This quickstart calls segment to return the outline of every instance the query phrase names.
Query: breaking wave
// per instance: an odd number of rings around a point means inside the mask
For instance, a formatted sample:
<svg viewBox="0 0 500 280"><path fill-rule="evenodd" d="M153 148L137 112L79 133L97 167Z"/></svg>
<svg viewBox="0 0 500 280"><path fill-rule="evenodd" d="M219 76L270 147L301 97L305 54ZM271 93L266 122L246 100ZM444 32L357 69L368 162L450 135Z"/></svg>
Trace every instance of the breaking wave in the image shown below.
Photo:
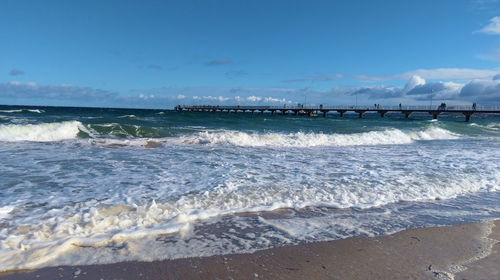
<svg viewBox="0 0 500 280"><path fill-rule="evenodd" d="M482 125L474 123L469 124L474 127L478 127L484 129L492 131L499 131L500 129L500 124L498 123L491 123L484 125Z"/></svg>
<svg viewBox="0 0 500 280"><path fill-rule="evenodd" d="M407 132L396 129L389 129L381 131L374 131L361 133L345 134L304 133L302 132L286 134L280 133L250 133L234 131L201 132L193 136L185 136L180 138L181 142L187 144L222 145L248 146L255 147L271 146L294 147L336 146L384 145L388 145L409 144L419 140L434 140L457 139L459 135L447 130L436 127L432 127L419 131L411 131Z"/></svg>
<svg viewBox="0 0 500 280"><path fill-rule="evenodd" d="M16 124L0 125L0 141L10 142L25 141L45 142L67 140L76 138L81 131L85 132L86 130L82 123L77 121L66 121L62 122L18 125Z"/></svg>
<svg viewBox="0 0 500 280"><path fill-rule="evenodd" d="M45 112L45 111L37 109L16 109L14 110L0 110L1 113L20 113L27 112L36 113L40 113L38 114Z"/></svg>

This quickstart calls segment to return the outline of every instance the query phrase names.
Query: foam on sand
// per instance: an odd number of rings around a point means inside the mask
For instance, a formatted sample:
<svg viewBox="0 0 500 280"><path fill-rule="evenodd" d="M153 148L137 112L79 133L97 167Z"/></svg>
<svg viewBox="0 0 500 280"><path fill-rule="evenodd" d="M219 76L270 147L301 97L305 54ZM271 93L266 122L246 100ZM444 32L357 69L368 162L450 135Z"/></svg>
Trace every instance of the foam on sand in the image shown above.
<svg viewBox="0 0 500 280"><path fill-rule="evenodd" d="M365 208L403 201L433 200L436 196L444 199L455 197L461 194L483 191L498 191L500 175L496 173L490 181L473 176L450 180L444 188L439 181L429 181L422 185L411 184L412 178L405 178L411 182L400 181L390 185L383 184L379 186L362 184L356 185L349 181L337 187L331 185L317 186L266 184L248 185L248 181L228 183L216 187L210 191L200 191L187 193L175 199L139 205L132 203L121 203L109 205L97 204L87 206L80 204L65 207L64 212L54 209L44 214L42 219L28 225L20 224L0 232L2 239L0 243L0 267L8 269L21 268L30 268L58 264L84 264L131 260L150 260L191 256L195 252L205 255L213 254L216 250L193 249L188 253L173 245L160 248L155 244L157 236L177 233L182 236L191 235L193 224L218 216L225 216L229 214L268 211L279 209L302 209L309 206L328 206L338 208L346 208L350 207ZM279 238L292 237L297 240L306 240L312 234L316 235L330 223L331 219L306 220L304 224L299 221L276 220L265 224L276 228L285 235ZM112 250L126 245L127 254L120 254L118 249ZM200 237L198 247L204 247L208 241ZM252 249L253 243L247 240L247 247Z"/></svg>

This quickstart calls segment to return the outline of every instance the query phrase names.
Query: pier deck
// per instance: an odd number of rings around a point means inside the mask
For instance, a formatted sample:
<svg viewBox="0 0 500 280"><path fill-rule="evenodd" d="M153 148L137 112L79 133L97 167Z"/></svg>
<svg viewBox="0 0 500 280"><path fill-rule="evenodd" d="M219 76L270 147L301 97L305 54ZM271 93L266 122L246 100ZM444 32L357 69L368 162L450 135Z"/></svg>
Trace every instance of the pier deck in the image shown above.
<svg viewBox="0 0 500 280"><path fill-rule="evenodd" d="M346 112L354 112L358 114L361 119L366 112L377 112L383 117L390 112L396 112L404 114L407 119L413 113L422 112L431 114L435 120L441 113L459 113L464 115L468 123L473 114L500 114L500 107L486 106L475 107L471 106L449 106L445 107L439 106L363 106L301 106L290 107L286 106L281 107L275 106L228 106L198 105L191 106L183 105L179 105L175 107L175 111L204 112L224 112L228 113L232 112L236 113L240 112L259 113L269 112L273 115L276 113L283 115L289 114L315 116L322 114L325 118L329 112L338 112L342 118Z"/></svg>

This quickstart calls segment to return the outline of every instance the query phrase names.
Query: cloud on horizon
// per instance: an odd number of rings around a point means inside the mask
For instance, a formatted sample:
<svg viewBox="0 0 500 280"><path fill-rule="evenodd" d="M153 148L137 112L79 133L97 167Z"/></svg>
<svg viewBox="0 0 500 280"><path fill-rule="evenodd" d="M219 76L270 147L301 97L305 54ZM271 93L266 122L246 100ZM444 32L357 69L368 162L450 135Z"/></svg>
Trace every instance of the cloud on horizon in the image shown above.
<svg viewBox="0 0 500 280"><path fill-rule="evenodd" d="M397 104L401 102L408 104L421 104L430 100L439 100L459 104L475 102L493 104L500 104L500 74L496 74L487 79L474 79L463 82L441 81L429 81L418 75L411 76L403 86L386 85L337 87L327 90L316 90L310 87L300 88L274 87L176 87L165 87L141 90L132 90L127 93L119 93L105 90L69 85L44 85L31 82L21 82L13 81L5 83L0 83L0 100L11 102L26 102L26 104L82 106L123 107L150 108L163 108L172 107L179 104L233 105L237 104L281 106L287 104L305 103L309 105L327 104L332 105L353 105L356 99L361 104L381 103L390 104Z"/></svg>
<svg viewBox="0 0 500 280"><path fill-rule="evenodd" d="M408 81L405 86L401 87L385 86L375 86L355 87L344 89L335 88L331 91L335 94L350 95L360 95L370 99L403 99L421 101L436 100L466 102L489 102L500 103L500 75L498 74L489 79L475 79L466 83L444 82L431 82L427 83L422 77L414 75Z"/></svg>

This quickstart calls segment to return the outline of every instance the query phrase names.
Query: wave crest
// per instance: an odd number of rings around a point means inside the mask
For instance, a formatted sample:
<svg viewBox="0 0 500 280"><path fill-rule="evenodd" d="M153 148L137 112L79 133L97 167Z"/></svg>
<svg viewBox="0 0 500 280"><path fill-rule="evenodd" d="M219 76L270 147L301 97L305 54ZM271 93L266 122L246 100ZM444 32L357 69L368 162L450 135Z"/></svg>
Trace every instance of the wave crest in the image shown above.
<svg viewBox="0 0 500 280"><path fill-rule="evenodd" d="M421 131L411 132L406 132L396 129L389 129L381 131L374 131L361 133L347 134L302 133L302 132L286 134L282 133L250 133L235 131L231 131L201 132L193 136L187 136L181 137L180 142L187 144L224 145L261 147L267 146L298 147L333 146L350 146L373 145L388 145L409 144L419 140L435 140L456 139L458 135L442 128L432 127Z"/></svg>
<svg viewBox="0 0 500 280"><path fill-rule="evenodd" d="M39 114L45 112L44 110L36 109L15 109L11 110L0 110L1 113L20 113L24 112L39 113Z"/></svg>
<svg viewBox="0 0 500 280"><path fill-rule="evenodd" d="M65 121L63 122L17 125L13 124L7 125L0 125L0 141L10 142L25 141L43 142L67 140L77 138L78 133L86 130L82 123L78 121Z"/></svg>

